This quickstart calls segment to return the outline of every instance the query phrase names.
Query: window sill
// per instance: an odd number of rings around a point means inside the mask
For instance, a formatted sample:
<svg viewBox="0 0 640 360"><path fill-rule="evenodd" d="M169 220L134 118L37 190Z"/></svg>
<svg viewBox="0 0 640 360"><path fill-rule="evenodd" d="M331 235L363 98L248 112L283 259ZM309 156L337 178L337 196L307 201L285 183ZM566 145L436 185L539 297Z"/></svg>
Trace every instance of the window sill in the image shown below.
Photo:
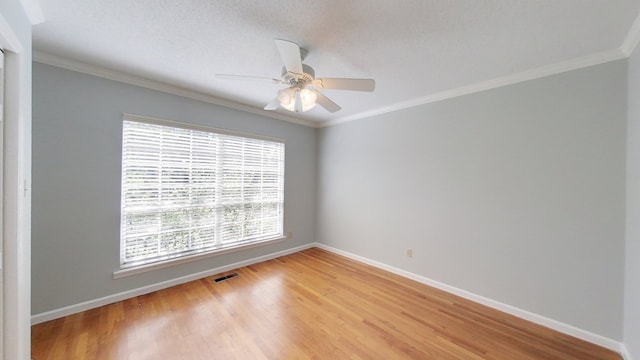
<svg viewBox="0 0 640 360"><path fill-rule="evenodd" d="M286 240L286 237L278 237L248 244L243 244L228 248L197 254L171 259L165 261L118 270L113 273L113 279L118 279L155 270L168 267L203 259L216 256L264 245L280 242Z"/></svg>

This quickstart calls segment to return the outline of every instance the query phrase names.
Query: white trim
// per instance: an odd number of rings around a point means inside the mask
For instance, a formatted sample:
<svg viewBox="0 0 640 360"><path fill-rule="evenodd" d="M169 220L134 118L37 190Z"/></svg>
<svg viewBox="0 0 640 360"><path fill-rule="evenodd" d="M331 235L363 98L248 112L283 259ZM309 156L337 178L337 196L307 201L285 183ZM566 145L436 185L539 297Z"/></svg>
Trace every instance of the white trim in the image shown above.
<svg viewBox="0 0 640 360"><path fill-rule="evenodd" d="M24 48L16 35L11 28L11 27L4 17L0 14L0 48L14 52L19 53L23 52Z"/></svg>
<svg viewBox="0 0 640 360"><path fill-rule="evenodd" d="M203 259L222 255L259 246L276 243L286 240L286 237L277 237L279 238L270 239L247 244L243 244L236 246L219 250L210 251L193 255L183 256L155 263L118 270L113 273L113 279L118 279L151 271L159 269L178 265Z"/></svg>
<svg viewBox="0 0 640 360"><path fill-rule="evenodd" d="M620 48L625 55L627 57L631 56L636 47L640 41L640 13L632 25L623 43Z"/></svg>
<svg viewBox="0 0 640 360"><path fill-rule="evenodd" d="M123 120L147 123L158 125L177 127L179 128L218 133L221 134L249 138L270 141L280 143L285 143L285 139L267 136L265 135L242 132L238 131L212 127L172 120L154 117L139 115L128 113L123 113Z"/></svg>
<svg viewBox="0 0 640 360"><path fill-rule="evenodd" d="M620 353L622 356L624 360L633 360L632 356L631 355L626 347L624 343L622 343L620 347Z"/></svg>
<svg viewBox="0 0 640 360"><path fill-rule="evenodd" d="M625 58L625 54L620 48L608 51L589 55L537 68L468 85L413 99L400 102L387 106L350 116L335 119L323 122L317 125L319 128L336 125L342 123L367 118L378 115L401 110L448 99L510 85L587 67Z"/></svg>
<svg viewBox="0 0 640 360"><path fill-rule="evenodd" d="M185 283L254 264L284 256L315 247L352 259L441 290L518 317L606 348L620 353L625 360L633 360L624 344L597 334L506 304L403 270L345 251L320 243L312 243L242 261L205 271L118 293L34 315L31 318L31 324L34 325L95 308Z"/></svg>
<svg viewBox="0 0 640 360"><path fill-rule="evenodd" d="M387 106L344 117L334 119L322 122L318 122L296 118L272 111L267 111L210 95L205 93L126 73L34 50L33 57L34 61L78 72L151 89L206 102L234 109L315 128L320 128L361 119L448 99L518 83L621 59L629 57L623 47L620 48L593 54L549 65L448 90L418 98L400 102Z"/></svg>
<svg viewBox="0 0 640 360"><path fill-rule="evenodd" d="M404 270L400 269L345 251L324 244L316 243L316 247L329 251L398 275L461 297L535 323L609 349L621 353L624 345L619 342L561 322L494 300L424 277Z"/></svg>
<svg viewBox="0 0 640 360"><path fill-rule="evenodd" d="M2 201L3 211L3 273L3 320L0 331L3 341L3 359L28 359L30 352L30 330L29 321L31 310L30 304L31 294L31 261L30 212L31 198L30 190L31 164L31 84L30 80L31 56L26 44L19 38L5 18L0 13L0 43L9 50L5 55L5 74L3 176L3 197ZM24 40L29 43L31 37L29 33Z"/></svg>
<svg viewBox="0 0 640 360"><path fill-rule="evenodd" d="M50 54L37 51L33 51L33 61L78 72L133 85L163 92L179 96L209 103L262 116L306 126L311 127L317 127L316 122L301 119L271 111L260 109L247 105L224 99L199 91L193 90L159 81L146 78L136 75L109 69L99 66L65 58Z"/></svg>
<svg viewBox="0 0 640 360"><path fill-rule="evenodd" d="M249 259L220 267L188 275L154 284L118 293L53 310L31 316L31 324L34 325L77 313L131 298L185 283L243 267L288 255L314 247L315 243L311 243L300 246L269 254Z"/></svg>
<svg viewBox="0 0 640 360"><path fill-rule="evenodd" d="M20 0L23 9L29 20L32 25L36 25L45 22L45 17L42 8L37 0Z"/></svg>

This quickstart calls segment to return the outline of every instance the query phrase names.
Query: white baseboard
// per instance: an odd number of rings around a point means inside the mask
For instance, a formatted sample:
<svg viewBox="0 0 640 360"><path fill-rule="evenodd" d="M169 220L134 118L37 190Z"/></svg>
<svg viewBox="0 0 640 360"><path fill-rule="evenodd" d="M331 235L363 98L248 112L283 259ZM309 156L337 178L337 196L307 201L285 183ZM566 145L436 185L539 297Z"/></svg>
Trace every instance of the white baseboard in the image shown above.
<svg viewBox="0 0 640 360"><path fill-rule="evenodd" d="M284 256L314 247L316 243L312 243L257 257L220 267L197 273L162 282L139 288L126 291L96 299L57 309L34 315L31 318L31 324L34 325L84 311L153 292L199 279L246 266Z"/></svg>
<svg viewBox="0 0 640 360"><path fill-rule="evenodd" d="M316 247L326 250L375 267L413 280L475 302L518 317L563 333L609 349L622 354L626 360L631 359L623 344L619 342L605 337L528 311L494 300L424 277L404 270L400 269L345 251L320 243L315 243Z"/></svg>
<svg viewBox="0 0 640 360"><path fill-rule="evenodd" d="M620 352L624 360L633 360L632 356L631 355L628 351L628 350L624 344L621 344Z"/></svg>
<svg viewBox="0 0 640 360"><path fill-rule="evenodd" d="M625 360L633 360L626 347L622 343L558 321L494 300L388 265L345 251L320 243L312 243L297 247L238 262L224 266L131 290L34 315L30 318L33 325L59 318L149 293L217 274L250 265L302 251L313 247L317 247L407 278L498 310L555 330L604 347L620 353Z"/></svg>

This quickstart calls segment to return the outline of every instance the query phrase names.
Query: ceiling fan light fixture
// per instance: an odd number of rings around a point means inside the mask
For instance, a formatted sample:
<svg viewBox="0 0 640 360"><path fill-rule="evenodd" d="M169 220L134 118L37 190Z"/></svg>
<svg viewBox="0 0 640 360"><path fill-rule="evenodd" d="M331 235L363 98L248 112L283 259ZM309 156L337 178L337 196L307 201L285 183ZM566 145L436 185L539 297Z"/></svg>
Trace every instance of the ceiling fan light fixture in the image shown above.
<svg viewBox="0 0 640 360"><path fill-rule="evenodd" d="M293 111L295 103L295 90L292 88L284 88L286 89L279 90L277 95L279 100L282 107Z"/></svg>
<svg viewBox="0 0 640 360"><path fill-rule="evenodd" d="M301 90L300 91L300 97L302 104L303 108L303 112L311 109L316 106L317 96L314 92L305 88Z"/></svg>
<svg viewBox="0 0 640 360"><path fill-rule="evenodd" d="M309 90L305 88L301 89L293 87L282 89L283 90L278 91L278 98L282 107L290 111L296 111L295 107L296 103L296 94L299 90L302 106L302 111L304 112L310 110L316 106L317 96L314 92Z"/></svg>

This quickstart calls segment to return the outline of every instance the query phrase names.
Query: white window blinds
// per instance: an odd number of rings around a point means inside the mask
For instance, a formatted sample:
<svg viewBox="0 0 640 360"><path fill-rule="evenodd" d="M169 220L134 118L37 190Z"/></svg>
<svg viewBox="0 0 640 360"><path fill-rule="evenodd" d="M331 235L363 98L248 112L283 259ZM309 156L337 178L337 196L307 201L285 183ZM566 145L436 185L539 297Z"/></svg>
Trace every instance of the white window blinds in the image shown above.
<svg viewBox="0 0 640 360"><path fill-rule="evenodd" d="M283 232L284 184L284 143L191 128L125 119L123 123L121 241L121 268L128 268L185 256L235 247L282 237Z"/></svg>

